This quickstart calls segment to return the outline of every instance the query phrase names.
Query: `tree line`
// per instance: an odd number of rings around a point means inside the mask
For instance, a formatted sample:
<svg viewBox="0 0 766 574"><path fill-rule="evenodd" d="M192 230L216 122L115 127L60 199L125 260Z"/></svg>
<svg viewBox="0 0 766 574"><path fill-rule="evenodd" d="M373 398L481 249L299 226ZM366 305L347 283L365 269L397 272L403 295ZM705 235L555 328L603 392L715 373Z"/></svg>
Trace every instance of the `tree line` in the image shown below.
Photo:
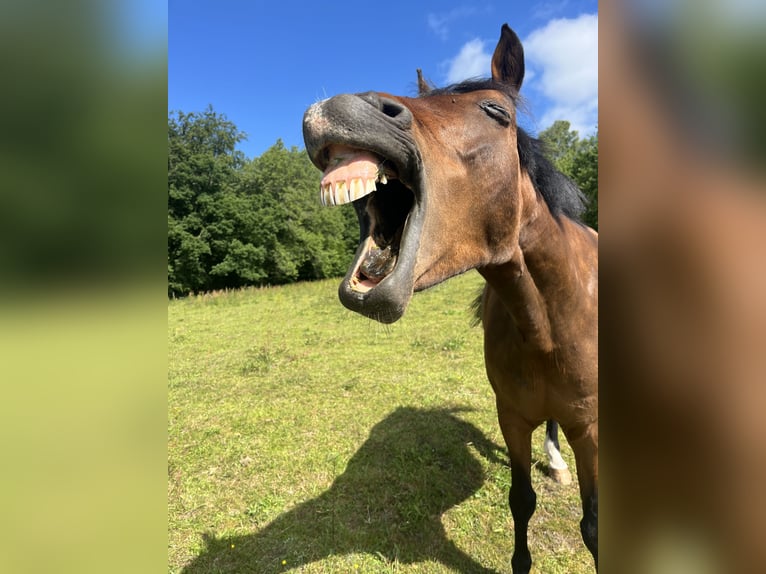
<svg viewBox="0 0 766 574"><path fill-rule="evenodd" d="M304 151L294 147L287 149L280 139L259 157L248 159L236 147L246 136L232 122L209 106L205 111L197 113L171 112L168 118L168 295L172 297L219 289L282 284L344 275L358 242L358 226L353 206L347 205L329 209L321 207L318 197L320 175ZM539 135L549 146L551 158L556 166L580 185L591 203L584 219L597 228L597 136L581 140L566 122L557 122Z"/></svg>
<svg viewBox="0 0 766 574"><path fill-rule="evenodd" d="M245 137L229 119L210 108L200 113L171 113L168 120L168 292L170 296L251 285L271 285L342 275L358 242L358 228L353 208L323 209L318 200L319 174L303 150L285 148L281 140L259 157L249 160L236 147Z"/></svg>
<svg viewBox="0 0 766 574"><path fill-rule="evenodd" d="M539 133L538 137L544 142L549 159L553 162L557 169L574 181L583 192L587 201L586 208L582 218L585 223L598 231L598 134L581 139L577 131L572 129L569 121L557 120L548 128Z"/></svg>

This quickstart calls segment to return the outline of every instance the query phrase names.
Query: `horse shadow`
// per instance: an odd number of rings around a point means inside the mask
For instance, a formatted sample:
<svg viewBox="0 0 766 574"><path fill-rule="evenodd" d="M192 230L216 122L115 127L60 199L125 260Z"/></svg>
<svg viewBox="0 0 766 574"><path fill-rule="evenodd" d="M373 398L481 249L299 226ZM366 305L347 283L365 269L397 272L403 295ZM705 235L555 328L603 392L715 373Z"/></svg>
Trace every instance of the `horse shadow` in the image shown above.
<svg viewBox="0 0 766 574"><path fill-rule="evenodd" d="M252 534L219 538L204 534L205 549L183 569L183 574L256 572L262 573L283 572L332 556L356 553L376 555L387 562L412 563L430 560L437 561L458 572L488 574L496 572L484 567L457 547L447 536L440 518L446 511L472 496L482 487L484 480L483 466L472 452L470 445L487 461L507 464L502 450L473 425L455 416L461 409L422 409L400 407L373 427L366 441L349 461L346 469L324 493L293 508Z"/></svg>

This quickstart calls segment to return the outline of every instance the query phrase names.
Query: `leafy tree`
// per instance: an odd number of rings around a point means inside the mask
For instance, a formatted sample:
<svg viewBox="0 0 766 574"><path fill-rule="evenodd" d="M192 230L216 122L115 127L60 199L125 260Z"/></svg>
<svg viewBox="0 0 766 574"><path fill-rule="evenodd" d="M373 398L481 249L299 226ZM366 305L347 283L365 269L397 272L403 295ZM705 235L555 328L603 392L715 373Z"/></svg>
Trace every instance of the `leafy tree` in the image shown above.
<svg viewBox="0 0 766 574"><path fill-rule="evenodd" d="M323 208L318 201L319 174L304 151L294 148L287 150L281 140L259 157L249 161L235 147L245 137L234 124L210 107L202 113L171 113L168 120L168 292L171 296L215 289L267 284L276 284L341 275L351 259L357 238L356 218L352 206L329 209Z"/></svg>
<svg viewBox="0 0 766 574"><path fill-rule="evenodd" d="M573 180L583 192L588 202L583 219L588 226L598 229L598 134L581 140L577 131L571 129L569 121L557 120L548 128L539 134L540 139L546 144L546 150L550 159L559 170Z"/></svg>
<svg viewBox="0 0 766 574"><path fill-rule="evenodd" d="M230 211L231 195L237 179L237 173L245 161L244 155L235 146L246 137L232 123L209 107L203 113L179 113L169 115L168 125L168 294L180 294L208 289L212 286L210 273L213 262L220 256L227 232L219 227Z"/></svg>
<svg viewBox="0 0 766 574"><path fill-rule="evenodd" d="M539 134L540 139L544 141L547 153L549 158L559 170L568 175L573 163L577 148L580 141L578 132L575 130L571 130L570 122L562 120L556 120L551 126Z"/></svg>
<svg viewBox="0 0 766 574"><path fill-rule="evenodd" d="M356 221L352 206L330 209L322 207L318 200L319 174L304 152L294 147L288 151L280 139L276 144L246 167L242 190L253 198L258 216L261 235L258 241L267 248L265 270L270 283L283 283L298 280L318 279L343 274L356 245Z"/></svg>
<svg viewBox="0 0 766 574"><path fill-rule="evenodd" d="M588 202L583 219L585 223L597 230L598 226L598 134L580 141L572 165L569 175L578 185L585 195Z"/></svg>

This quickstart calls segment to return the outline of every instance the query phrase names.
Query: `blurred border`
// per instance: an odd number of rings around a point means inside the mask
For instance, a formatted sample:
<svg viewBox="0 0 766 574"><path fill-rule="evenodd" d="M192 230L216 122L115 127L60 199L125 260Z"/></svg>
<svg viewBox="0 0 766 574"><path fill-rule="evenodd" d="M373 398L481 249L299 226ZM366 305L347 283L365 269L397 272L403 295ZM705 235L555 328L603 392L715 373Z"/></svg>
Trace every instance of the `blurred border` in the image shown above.
<svg viewBox="0 0 766 574"><path fill-rule="evenodd" d="M766 418L763 411L766 402L766 194L764 190L764 80L766 9L762 2L701 0L660 2L601 2L600 7L600 143L599 188L601 296L600 317L602 477L601 567L604 572L740 573L766 571L766 495Z"/></svg>
<svg viewBox="0 0 766 574"><path fill-rule="evenodd" d="M161 2L37 1L4 3L0 9L0 50L4 83L0 95L0 320L2 404L3 471L0 475L0 505L3 509L0 568L4 572L144 572L160 570L166 562L166 241L167 3Z"/></svg>

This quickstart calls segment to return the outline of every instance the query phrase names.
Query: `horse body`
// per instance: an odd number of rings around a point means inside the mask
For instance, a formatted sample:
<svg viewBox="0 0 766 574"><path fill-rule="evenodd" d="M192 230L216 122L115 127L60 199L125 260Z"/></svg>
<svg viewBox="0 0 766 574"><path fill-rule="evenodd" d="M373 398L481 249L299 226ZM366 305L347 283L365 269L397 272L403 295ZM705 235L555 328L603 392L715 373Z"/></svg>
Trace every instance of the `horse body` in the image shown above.
<svg viewBox="0 0 766 574"><path fill-rule="evenodd" d="M566 220L560 228L549 213L535 220L547 230L543 234L534 234L533 245L521 245L514 260L501 267L478 269L487 280L483 299L482 316L485 332L485 360L488 377L496 394L499 424L509 450L513 480L509 500L515 523L514 572L527 572L531 564L526 538L527 524L534 510L536 499L531 486L531 434L544 421L554 419L560 424L574 452L583 507L582 534L586 545L597 560L598 395L597 346L597 247L595 238L589 231Z"/></svg>
<svg viewBox="0 0 766 574"><path fill-rule="evenodd" d="M580 191L545 159L537 143L516 126L515 107L524 74L523 50L517 36L505 24L492 59L492 79L433 90L415 99L383 93L345 94L314 104L304 115L304 140L311 160L323 171L321 198L326 205L353 202L360 222L360 246L338 293L347 308L382 322L394 322L404 314L412 294L475 267L487 281L482 302L486 371L497 397L498 417L511 460L512 484L509 499L515 525L514 572L528 572L532 562L526 542L527 524L536 503L530 480L532 430L545 420L557 420L574 450L583 507L582 534L587 547L597 556L597 234L575 220L583 205Z"/></svg>
<svg viewBox="0 0 766 574"><path fill-rule="evenodd" d="M502 268L478 269L487 280L483 301L482 315L485 333L485 357L488 376L499 399L509 402L530 422L537 425L549 418L557 420L568 437L570 429L593 424L597 419L597 363L592 359L597 356L596 293L592 299L583 300L575 293L582 288L575 284L569 297L563 297L560 292L562 288L555 278L549 280L550 287L558 292L553 296L545 293L545 280L540 278L539 271L525 263L530 259L520 250L520 260ZM594 242L589 259L580 262L589 277L597 273ZM548 266L548 270L562 281L562 267Z"/></svg>

